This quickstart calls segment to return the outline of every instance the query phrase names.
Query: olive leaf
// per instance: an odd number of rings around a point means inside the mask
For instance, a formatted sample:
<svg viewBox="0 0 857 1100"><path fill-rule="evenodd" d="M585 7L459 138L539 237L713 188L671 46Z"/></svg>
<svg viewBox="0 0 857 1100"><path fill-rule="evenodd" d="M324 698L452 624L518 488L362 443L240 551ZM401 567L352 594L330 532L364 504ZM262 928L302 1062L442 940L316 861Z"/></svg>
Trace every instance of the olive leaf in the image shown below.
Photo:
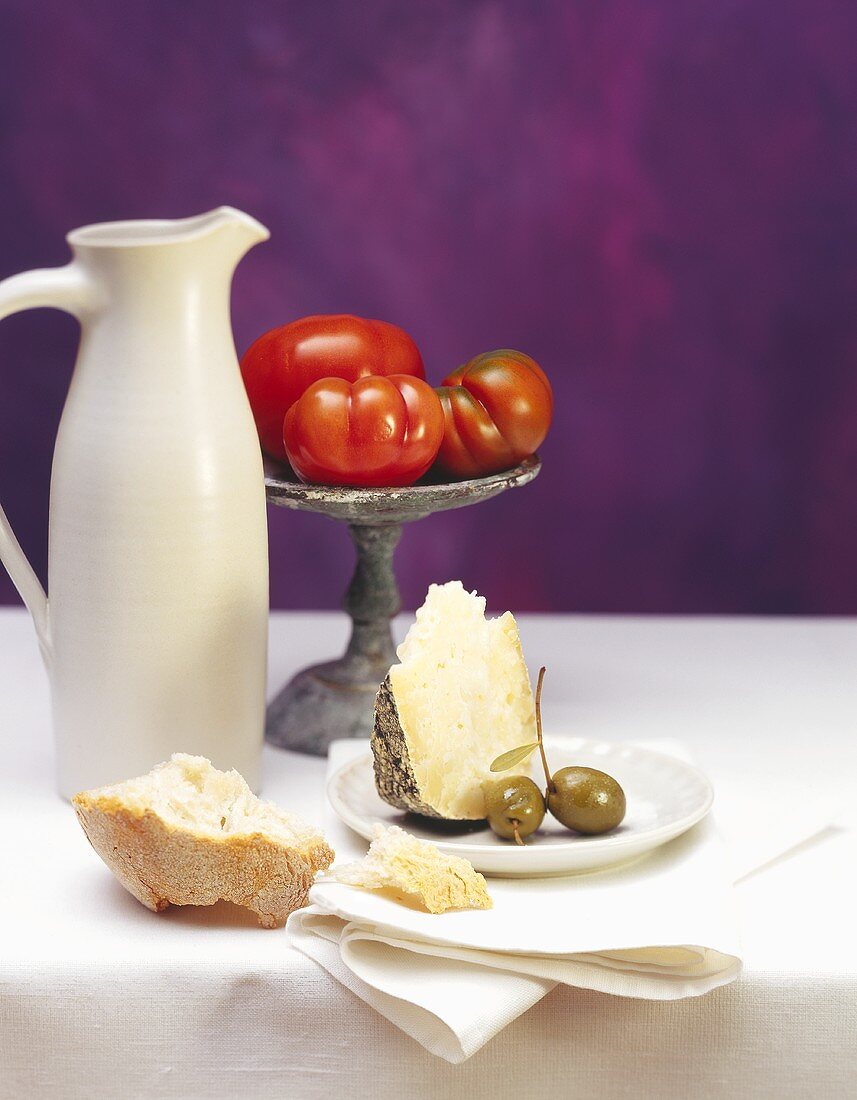
<svg viewBox="0 0 857 1100"><path fill-rule="evenodd" d="M510 769L525 760L538 746L538 742L534 742L528 744L522 745L507 751L500 755L490 764L490 772L501 772Z"/></svg>

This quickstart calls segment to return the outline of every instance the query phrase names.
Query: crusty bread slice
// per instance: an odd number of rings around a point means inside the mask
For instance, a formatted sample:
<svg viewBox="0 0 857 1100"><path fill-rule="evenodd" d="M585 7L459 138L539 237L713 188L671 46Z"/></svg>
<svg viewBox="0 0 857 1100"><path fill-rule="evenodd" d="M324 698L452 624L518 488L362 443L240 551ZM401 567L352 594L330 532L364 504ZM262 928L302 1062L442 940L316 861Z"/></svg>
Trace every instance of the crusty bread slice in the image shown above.
<svg viewBox="0 0 857 1100"><path fill-rule="evenodd" d="M330 876L339 882L372 890L389 890L400 899L417 904L435 915L453 909L490 909L492 904L484 877L465 859L443 853L434 844L414 837L399 827L376 824L369 851L363 860L334 869Z"/></svg>
<svg viewBox="0 0 857 1100"><path fill-rule="evenodd" d="M304 905L317 871L326 869L335 857L321 833L297 817L255 797L238 771L220 772L203 757L177 754L142 777L77 794L72 803L90 843L126 889L147 907L159 912L171 904L207 906L224 899L254 911L263 927L278 927L293 910Z"/></svg>

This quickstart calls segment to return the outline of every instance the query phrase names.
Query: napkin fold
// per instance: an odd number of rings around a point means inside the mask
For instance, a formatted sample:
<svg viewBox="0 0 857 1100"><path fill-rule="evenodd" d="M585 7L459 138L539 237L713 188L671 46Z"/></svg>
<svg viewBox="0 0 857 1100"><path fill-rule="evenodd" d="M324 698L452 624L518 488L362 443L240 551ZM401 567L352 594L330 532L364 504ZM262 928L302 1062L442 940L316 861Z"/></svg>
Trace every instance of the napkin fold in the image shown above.
<svg viewBox="0 0 857 1100"><path fill-rule="evenodd" d="M700 995L736 979L742 963L733 890L734 868L710 817L685 834L635 863L598 873L545 879L488 879L493 909L431 915L413 910L379 894L338 883L321 881L312 888L309 906L290 915L287 928L292 944L433 1054L460 1064L559 983L627 997L670 1000ZM365 854L366 842L347 829L328 806L327 835L341 863ZM327 775L367 749L367 742L343 741L332 745ZM679 744L659 742L655 748L685 756Z"/></svg>

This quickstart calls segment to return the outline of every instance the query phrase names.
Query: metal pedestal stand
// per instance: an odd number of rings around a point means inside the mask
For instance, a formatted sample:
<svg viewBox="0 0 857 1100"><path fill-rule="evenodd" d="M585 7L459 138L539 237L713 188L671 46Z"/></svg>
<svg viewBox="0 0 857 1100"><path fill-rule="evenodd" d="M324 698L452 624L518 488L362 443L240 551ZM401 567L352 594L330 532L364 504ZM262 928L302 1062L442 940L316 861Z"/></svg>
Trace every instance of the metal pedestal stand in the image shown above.
<svg viewBox="0 0 857 1100"><path fill-rule="evenodd" d="M433 513L474 504L535 479L540 469L539 456L533 456L514 469L479 479L457 482L425 483L405 488L370 489L305 485L293 479L290 471L272 465L266 466L266 488L269 501L279 506L316 512L346 523L358 556L355 571L342 604L352 619L352 634L344 656L301 670L267 707L266 740L280 747L324 756L332 739L368 737L372 732L374 695L396 657L389 621L399 611L400 601L393 566L393 556L404 523L421 519Z"/></svg>

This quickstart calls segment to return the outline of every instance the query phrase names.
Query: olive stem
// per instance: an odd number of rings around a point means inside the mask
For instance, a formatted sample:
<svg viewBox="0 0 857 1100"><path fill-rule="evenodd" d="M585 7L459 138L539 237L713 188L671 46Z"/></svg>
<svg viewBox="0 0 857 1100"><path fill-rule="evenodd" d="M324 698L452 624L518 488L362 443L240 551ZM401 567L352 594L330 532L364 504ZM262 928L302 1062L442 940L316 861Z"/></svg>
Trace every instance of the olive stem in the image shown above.
<svg viewBox="0 0 857 1100"><path fill-rule="evenodd" d="M549 771L543 744L543 736L541 712L541 699L542 687L546 669L543 665L539 672L536 691L535 704L538 744L541 757L546 778L547 788L550 793L555 793L556 787Z"/></svg>
<svg viewBox="0 0 857 1100"><path fill-rule="evenodd" d="M521 846L524 846L524 842L521 837L518 829L519 823L518 821L513 819L511 823L513 827L513 830L516 843Z"/></svg>

